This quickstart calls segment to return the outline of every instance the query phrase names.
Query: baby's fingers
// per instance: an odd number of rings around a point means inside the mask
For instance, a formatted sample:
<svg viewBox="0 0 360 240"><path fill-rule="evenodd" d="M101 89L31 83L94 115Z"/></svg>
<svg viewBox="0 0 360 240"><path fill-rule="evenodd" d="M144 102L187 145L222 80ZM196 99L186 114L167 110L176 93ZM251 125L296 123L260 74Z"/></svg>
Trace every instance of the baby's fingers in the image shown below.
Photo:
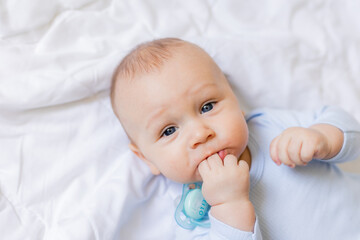
<svg viewBox="0 0 360 240"><path fill-rule="evenodd" d="M278 165L282 164L281 163L278 157L277 148L277 144L279 139L279 135L278 137L274 138L270 145L270 155L273 161Z"/></svg>
<svg viewBox="0 0 360 240"><path fill-rule="evenodd" d="M233 155L228 154L228 155L225 156L224 161L224 166L227 167L234 167L238 165L238 159Z"/></svg>
<svg viewBox="0 0 360 240"><path fill-rule="evenodd" d="M244 172L248 174L249 174L250 168L248 163L244 160L240 160L238 164L239 168Z"/></svg>
<svg viewBox="0 0 360 240"><path fill-rule="evenodd" d="M288 150L288 155L291 161L297 165L301 165L303 166L307 164L307 162L304 162L302 159L301 154L303 143L302 141L297 141L294 139L289 143Z"/></svg>
<svg viewBox="0 0 360 240"><path fill-rule="evenodd" d="M292 161L290 156L289 153L289 146L291 142L291 138L287 135L281 134L283 135L280 135L274 139L270 146L270 153L273 160L278 166L282 163L286 165L291 167L295 167L295 162Z"/></svg>
<svg viewBox="0 0 360 240"><path fill-rule="evenodd" d="M306 163L310 162L315 154L315 149L314 144L309 141L305 142L304 141L301 151L301 160Z"/></svg>
<svg viewBox="0 0 360 240"><path fill-rule="evenodd" d="M223 163L221 159L218 154L215 154L211 155L211 156L207 158L208 166L209 164L210 169L216 169L223 166Z"/></svg>
<svg viewBox="0 0 360 240"><path fill-rule="evenodd" d="M288 139L284 139L283 141L279 141L278 148L277 146L278 156L279 160L284 164L290 167L295 167L295 164L291 159L289 155L288 146L289 148L290 140Z"/></svg>
<svg viewBox="0 0 360 240"><path fill-rule="evenodd" d="M202 179L206 178L206 177L210 171L210 167L207 160L205 160L201 162L198 167L199 172L202 178Z"/></svg>

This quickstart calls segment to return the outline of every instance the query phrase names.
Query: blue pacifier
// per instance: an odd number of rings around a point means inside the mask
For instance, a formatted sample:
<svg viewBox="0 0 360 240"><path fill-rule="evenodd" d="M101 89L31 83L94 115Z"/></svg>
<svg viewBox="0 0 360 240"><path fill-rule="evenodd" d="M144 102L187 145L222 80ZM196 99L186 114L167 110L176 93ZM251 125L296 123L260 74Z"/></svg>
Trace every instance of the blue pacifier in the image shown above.
<svg viewBox="0 0 360 240"><path fill-rule="evenodd" d="M178 224L182 227L186 229L193 229L198 226L209 228L210 227L210 223L209 219L208 214L210 207L202 195L201 189L202 183L198 182L197 183L185 184L183 185L183 189L181 199L176 209L175 215L175 219Z"/></svg>

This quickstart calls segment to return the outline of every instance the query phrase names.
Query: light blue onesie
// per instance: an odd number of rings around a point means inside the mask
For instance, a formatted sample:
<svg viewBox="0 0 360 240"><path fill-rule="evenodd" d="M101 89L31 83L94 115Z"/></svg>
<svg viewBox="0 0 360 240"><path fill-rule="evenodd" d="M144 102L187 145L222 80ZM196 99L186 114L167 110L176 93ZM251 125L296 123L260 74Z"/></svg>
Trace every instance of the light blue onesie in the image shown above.
<svg viewBox="0 0 360 240"><path fill-rule="evenodd" d="M249 146L252 157L252 164L250 172L250 199L254 205L257 217L255 228L255 233L243 232L226 225L212 218L210 209L211 228L191 232L177 231L177 239L186 239L190 237L196 239L247 239L306 240L304 239L349 240L360 239L360 174L357 175L343 172L334 164L356 159L360 154L360 126L354 119L341 109L334 107L325 107L317 112L300 112L263 109L252 112L247 117L249 132ZM337 156L328 160L313 160L306 167L299 166L292 168L283 165L277 166L271 159L269 153L269 147L272 140L287 128L296 126L307 127L317 123L327 123L337 127L344 132L344 144Z"/></svg>

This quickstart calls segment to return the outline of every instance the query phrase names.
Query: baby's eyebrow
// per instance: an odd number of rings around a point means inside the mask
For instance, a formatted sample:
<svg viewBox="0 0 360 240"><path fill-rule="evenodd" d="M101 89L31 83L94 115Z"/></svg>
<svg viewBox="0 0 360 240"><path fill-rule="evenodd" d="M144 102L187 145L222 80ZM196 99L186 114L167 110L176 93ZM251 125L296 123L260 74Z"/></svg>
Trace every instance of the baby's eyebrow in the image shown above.
<svg viewBox="0 0 360 240"><path fill-rule="evenodd" d="M208 83L200 85L195 88L191 89L190 90L188 94L192 96L196 95L201 91L207 88L216 87L216 84L212 83Z"/></svg>
<svg viewBox="0 0 360 240"><path fill-rule="evenodd" d="M150 115L145 122L146 125L145 126L146 129L150 129L149 128L157 118L158 118L165 112L166 108L162 107L156 110L151 114Z"/></svg>
<svg viewBox="0 0 360 240"><path fill-rule="evenodd" d="M166 112L167 108L163 105L151 113L149 117L145 119L145 129L149 129L155 120L157 119ZM189 89L185 94L185 95L190 96L198 95L199 93L205 89L208 89L213 87L217 87L218 86L214 83L204 83L206 84L202 84L194 88Z"/></svg>

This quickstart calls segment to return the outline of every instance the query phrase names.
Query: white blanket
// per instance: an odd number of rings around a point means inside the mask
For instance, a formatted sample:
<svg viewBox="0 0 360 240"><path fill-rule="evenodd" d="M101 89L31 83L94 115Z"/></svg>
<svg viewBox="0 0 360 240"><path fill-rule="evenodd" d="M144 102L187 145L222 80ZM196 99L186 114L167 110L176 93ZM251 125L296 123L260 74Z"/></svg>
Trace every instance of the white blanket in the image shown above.
<svg viewBox="0 0 360 240"><path fill-rule="evenodd" d="M139 42L162 37L179 37L196 43L205 48L228 76L245 110L261 107L304 109L314 109L325 104L340 106L352 114L360 121L360 48L360 2L355 0L242 1L232 0L163 1L77 0L16 0L0 0L0 239L172 239L173 213L166 208L172 204L165 178L153 178L145 165L131 154L127 147L128 141L110 106L108 96L111 76L115 67L126 53ZM360 160L343 167L360 174Z"/></svg>

